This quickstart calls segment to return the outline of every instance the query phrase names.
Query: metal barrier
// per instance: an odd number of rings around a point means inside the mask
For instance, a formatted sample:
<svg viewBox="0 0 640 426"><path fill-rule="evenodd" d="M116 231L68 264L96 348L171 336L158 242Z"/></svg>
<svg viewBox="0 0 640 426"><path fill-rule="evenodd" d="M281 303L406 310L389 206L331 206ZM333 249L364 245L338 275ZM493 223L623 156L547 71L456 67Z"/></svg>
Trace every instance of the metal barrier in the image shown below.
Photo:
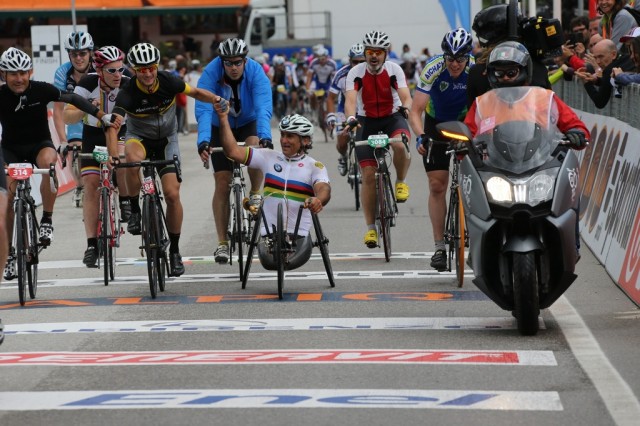
<svg viewBox="0 0 640 426"><path fill-rule="evenodd" d="M574 109L594 114L617 118L635 128L640 130L640 112L638 109L638 101L640 98L640 84L635 84L619 87L622 94L621 98L612 97L603 109L597 109L584 88L582 83L578 81L567 81L562 79L553 85L553 89L562 100Z"/></svg>

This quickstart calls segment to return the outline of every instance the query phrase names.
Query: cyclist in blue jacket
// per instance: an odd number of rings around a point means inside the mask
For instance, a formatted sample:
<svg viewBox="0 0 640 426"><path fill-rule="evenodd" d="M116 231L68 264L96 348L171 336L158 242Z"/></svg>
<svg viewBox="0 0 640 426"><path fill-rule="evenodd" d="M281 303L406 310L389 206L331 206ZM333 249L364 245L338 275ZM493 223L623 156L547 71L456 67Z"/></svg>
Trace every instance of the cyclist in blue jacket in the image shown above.
<svg viewBox="0 0 640 426"><path fill-rule="evenodd" d="M231 38L222 42L219 47L220 55L205 67L198 83L198 87L208 90L227 100L230 105L229 120L234 137L239 141L245 141L247 145L273 148L271 129L270 123L273 109L271 86L269 79L259 63L247 57L248 47L242 39ZM210 161L213 167L215 186L212 203L213 212L219 243L214 255L216 262L224 264L229 262L229 243L227 235L229 216L229 201L230 183L232 179L232 162L221 153L209 154L208 147L220 147L220 123L211 103L196 101L195 113L198 124L198 151L204 163ZM250 199L251 206L258 206L261 201L260 190L263 178L262 174L258 169L248 170L251 182Z"/></svg>

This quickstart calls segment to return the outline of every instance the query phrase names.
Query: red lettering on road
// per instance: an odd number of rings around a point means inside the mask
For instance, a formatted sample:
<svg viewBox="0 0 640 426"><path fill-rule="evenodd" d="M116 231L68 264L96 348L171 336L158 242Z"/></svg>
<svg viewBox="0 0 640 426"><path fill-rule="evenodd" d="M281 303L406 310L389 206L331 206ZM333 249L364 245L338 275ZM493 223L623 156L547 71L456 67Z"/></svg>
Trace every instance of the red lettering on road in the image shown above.
<svg viewBox="0 0 640 426"><path fill-rule="evenodd" d="M619 283L636 303L640 303L640 244L640 210L637 211L632 231L630 236L621 270L620 272Z"/></svg>

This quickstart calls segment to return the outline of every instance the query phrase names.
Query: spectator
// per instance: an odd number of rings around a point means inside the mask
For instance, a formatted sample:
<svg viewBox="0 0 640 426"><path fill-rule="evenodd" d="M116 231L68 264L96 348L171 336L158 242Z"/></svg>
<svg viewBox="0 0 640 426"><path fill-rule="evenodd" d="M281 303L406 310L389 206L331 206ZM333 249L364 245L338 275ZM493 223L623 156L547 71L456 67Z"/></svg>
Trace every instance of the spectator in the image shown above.
<svg viewBox="0 0 640 426"><path fill-rule="evenodd" d="M634 72L625 72L619 67L615 67L612 69L612 73L615 83L622 86L634 83L639 84L640 82L640 27L636 27L631 33L621 38L620 41L626 44L629 48L629 54L635 66Z"/></svg>
<svg viewBox="0 0 640 426"><path fill-rule="evenodd" d="M589 31L590 37L596 34L601 34L600 27L601 16L597 15L589 20Z"/></svg>
<svg viewBox="0 0 640 426"><path fill-rule="evenodd" d="M598 11L603 15L600 24L600 34L606 39L615 40L616 47L619 51L622 45L619 41L620 38L629 33L637 24L634 17L624 8L628 0L598 0Z"/></svg>
<svg viewBox="0 0 640 426"><path fill-rule="evenodd" d="M584 68L577 70L575 75L583 81L585 89L597 108L601 109L604 108L610 99L613 87L611 82L612 70L617 67L625 71L630 71L634 69L633 63L628 55L619 55L615 44L612 40L606 39L597 43L593 49L593 55L599 68L596 69L596 73L590 73Z"/></svg>

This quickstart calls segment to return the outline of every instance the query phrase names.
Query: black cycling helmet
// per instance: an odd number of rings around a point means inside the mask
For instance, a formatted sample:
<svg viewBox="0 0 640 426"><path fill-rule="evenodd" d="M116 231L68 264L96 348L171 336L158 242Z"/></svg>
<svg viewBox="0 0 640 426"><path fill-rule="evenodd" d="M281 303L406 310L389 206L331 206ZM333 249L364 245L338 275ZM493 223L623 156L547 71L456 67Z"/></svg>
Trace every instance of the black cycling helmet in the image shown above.
<svg viewBox="0 0 640 426"><path fill-rule="evenodd" d="M513 41L507 41L499 44L491 51L487 65L487 74L489 82L492 88L505 87L526 86L531 83L533 70L533 64L530 53L523 44ZM515 66L519 67L519 72L517 78L507 81L501 81L495 76L496 67L501 66Z"/></svg>
<svg viewBox="0 0 640 426"><path fill-rule="evenodd" d="M494 45L509 38L509 4L497 4L486 8L477 13L472 24L472 29L476 34L480 44L483 47ZM517 17L520 18L519 12Z"/></svg>
<svg viewBox="0 0 640 426"><path fill-rule="evenodd" d="M444 54L454 57L459 57L467 55L471 52L473 46L472 45L473 40L470 34L463 28L457 28L446 33L442 40L441 47Z"/></svg>

